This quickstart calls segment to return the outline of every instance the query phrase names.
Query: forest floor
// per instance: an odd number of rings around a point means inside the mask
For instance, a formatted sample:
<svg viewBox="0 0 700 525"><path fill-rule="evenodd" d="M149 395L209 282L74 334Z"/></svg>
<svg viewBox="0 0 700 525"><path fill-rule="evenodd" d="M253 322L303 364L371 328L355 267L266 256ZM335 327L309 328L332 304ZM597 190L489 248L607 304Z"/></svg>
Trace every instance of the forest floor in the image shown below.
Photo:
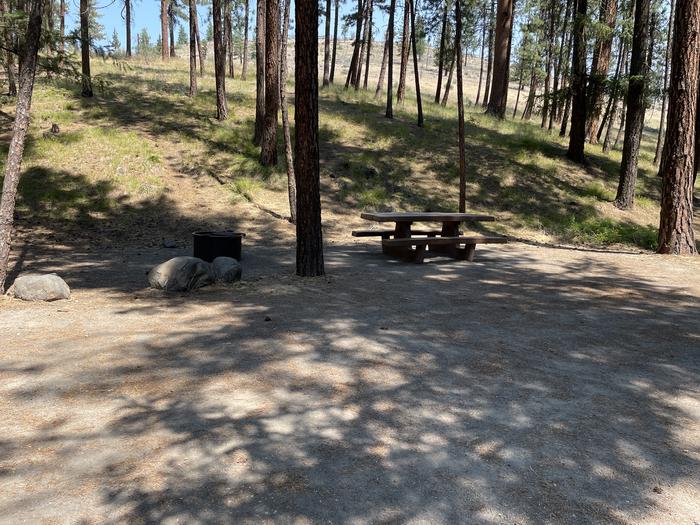
<svg viewBox="0 0 700 525"><path fill-rule="evenodd" d="M106 62L97 68L112 84L94 101L82 101L71 86L43 82L39 87L18 213L18 228L11 278L23 271L56 271L72 286L72 300L41 305L0 298L0 523L609 523L618 524L697 523L700 513L700 260L652 255L658 186L645 149L640 182L641 205L624 215L609 203L617 152L606 158L593 149L591 166L584 171L564 161L562 143L526 123L495 124L475 111L469 113L470 209L496 213L500 230L525 241L478 249L474 264L438 259L416 266L385 259L376 240L355 240L348 235L361 209L378 207L448 209L455 207L454 121L449 109L429 108L427 130L416 129L408 104L393 123L385 121L372 98L336 90L322 95L322 174L327 277L311 279L294 278L294 228L276 215L287 214L283 170L260 170L251 145L253 82L229 82L232 119L223 125L212 120L212 79L205 78L203 94L191 101L184 97L185 64L138 64L126 72ZM188 294L164 294L145 288L145 274L155 263L190 252L192 230L225 227L246 232L241 284L210 287ZM55 121L62 127L58 136L45 133ZM176 241L174 250L162 247L163 239Z"/></svg>

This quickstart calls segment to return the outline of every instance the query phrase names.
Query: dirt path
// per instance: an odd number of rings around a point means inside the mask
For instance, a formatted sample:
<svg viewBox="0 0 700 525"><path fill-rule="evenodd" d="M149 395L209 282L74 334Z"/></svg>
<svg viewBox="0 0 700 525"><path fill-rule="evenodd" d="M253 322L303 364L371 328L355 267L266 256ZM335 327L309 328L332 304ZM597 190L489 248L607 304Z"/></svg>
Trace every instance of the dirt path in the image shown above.
<svg viewBox="0 0 700 525"><path fill-rule="evenodd" d="M700 519L700 263L696 260L519 246L480 250L475 264L437 260L422 266L391 262L379 254L376 242L358 243L330 235L327 278L304 280L293 277L292 235L284 235L276 246L264 246L259 237L246 242L243 283L229 288L213 287L188 295L165 295L143 289L144 273L152 264L187 248L87 252L52 250L28 255L35 267L59 268L75 291L71 301L48 304L1 301L0 406L0 523L547 523L692 524ZM273 226L258 215L261 231Z"/></svg>

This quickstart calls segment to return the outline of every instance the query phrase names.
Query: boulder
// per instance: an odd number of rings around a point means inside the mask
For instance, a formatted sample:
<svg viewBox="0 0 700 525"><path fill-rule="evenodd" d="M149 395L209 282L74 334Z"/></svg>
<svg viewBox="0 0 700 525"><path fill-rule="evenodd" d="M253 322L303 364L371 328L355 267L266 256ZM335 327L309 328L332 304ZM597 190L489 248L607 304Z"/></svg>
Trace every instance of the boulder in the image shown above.
<svg viewBox="0 0 700 525"><path fill-rule="evenodd" d="M148 282L151 287L168 291L188 291L202 287L212 283L214 279L211 270L210 264L198 258L185 256L179 256L171 259L153 268L148 275Z"/></svg>
<svg viewBox="0 0 700 525"><path fill-rule="evenodd" d="M221 256L214 259L211 266L214 279L221 282L230 283L240 281L242 272L242 268L239 262L233 258Z"/></svg>
<svg viewBox="0 0 700 525"><path fill-rule="evenodd" d="M8 293L16 298L29 301L52 301L70 298L70 289L63 279L54 273L48 274L29 273L18 276Z"/></svg>

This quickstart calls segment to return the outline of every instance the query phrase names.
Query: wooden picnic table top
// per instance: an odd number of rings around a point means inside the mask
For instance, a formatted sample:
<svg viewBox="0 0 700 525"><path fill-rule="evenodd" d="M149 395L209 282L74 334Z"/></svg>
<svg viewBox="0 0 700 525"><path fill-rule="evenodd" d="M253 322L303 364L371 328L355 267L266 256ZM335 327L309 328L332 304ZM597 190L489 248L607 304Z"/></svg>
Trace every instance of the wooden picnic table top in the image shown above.
<svg viewBox="0 0 700 525"><path fill-rule="evenodd" d="M375 213L369 212L361 213L361 218L368 220L379 222L447 222L475 221L486 222L494 221L496 217L482 214L458 213L432 212L379 212Z"/></svg>

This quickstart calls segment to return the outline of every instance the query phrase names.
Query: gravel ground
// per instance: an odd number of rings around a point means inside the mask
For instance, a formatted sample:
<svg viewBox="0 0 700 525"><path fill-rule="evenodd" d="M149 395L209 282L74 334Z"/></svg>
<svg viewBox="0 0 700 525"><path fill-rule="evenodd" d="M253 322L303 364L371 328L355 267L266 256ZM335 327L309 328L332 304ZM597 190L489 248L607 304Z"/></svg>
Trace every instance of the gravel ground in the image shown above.
<svg viewBox="0 0 700 525"><path fill-rule="evenodd" d="M0 523L251 523L698 524L700 513L700 260L656 256L512 245L479 249L474 263L437 259L421 266L395 262L380 255L377 242L337 240L328 244L326 278L303 280L293 277L293 246L245 246L244 282L230 287L216 286L187 295L158 293L144 288L145 270L179 250L72 252L57 250L34 255L34 268L59 269L74 291L71 301L37 304L0 300Z"/></svg>

